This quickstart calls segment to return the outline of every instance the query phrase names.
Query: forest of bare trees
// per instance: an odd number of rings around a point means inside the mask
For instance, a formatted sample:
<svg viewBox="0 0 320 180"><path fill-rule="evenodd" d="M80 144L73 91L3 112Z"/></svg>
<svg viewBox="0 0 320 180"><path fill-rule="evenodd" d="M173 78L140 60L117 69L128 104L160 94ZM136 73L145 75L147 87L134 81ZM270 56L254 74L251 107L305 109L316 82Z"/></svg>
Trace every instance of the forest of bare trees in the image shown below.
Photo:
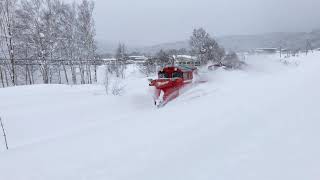
<svg viewBox="0 0 320 180"><path fill-rule="evenodd" d="M0 87L20 85L27 85L37 83L42 83L46 84L53 83L80 84L92 83L97 81L97 61L95 35L95 27L93 17L94 2L87 0L83 0L79 3L67 3L61 0L0 0Z"/></svg>

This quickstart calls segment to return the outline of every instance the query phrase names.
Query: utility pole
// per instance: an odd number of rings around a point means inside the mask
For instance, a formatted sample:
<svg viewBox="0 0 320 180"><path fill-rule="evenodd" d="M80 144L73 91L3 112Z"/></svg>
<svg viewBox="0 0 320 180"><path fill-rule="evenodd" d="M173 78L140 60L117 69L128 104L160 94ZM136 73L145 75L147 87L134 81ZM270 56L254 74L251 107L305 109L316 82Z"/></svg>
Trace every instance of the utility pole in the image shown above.
<svg viewBox="0 0 320 180"><path fill-rule="evenodd" d="M7 151L9 149L8 146L7 139L4 127L1 117L0 118L0 122L2 129L5 142L6 147Z"/></svg>

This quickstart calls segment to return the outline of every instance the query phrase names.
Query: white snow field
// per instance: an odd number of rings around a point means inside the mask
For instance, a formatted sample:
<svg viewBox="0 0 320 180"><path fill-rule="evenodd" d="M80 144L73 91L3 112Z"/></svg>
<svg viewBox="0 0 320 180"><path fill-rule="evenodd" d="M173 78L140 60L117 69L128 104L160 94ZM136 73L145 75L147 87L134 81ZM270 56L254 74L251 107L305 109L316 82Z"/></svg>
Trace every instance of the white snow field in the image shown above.
<svg viewBox="0 0 320 180"><path fill-rule="evenodd" d="M138 72L132 72L126 83L126 92L121 96L106 95L103 85L70 86L62 85L40 85L0 89L0 113L5 125L10 149L6 152L2 137L0 137L0 180L303 180L319 180L320 174L320 52L288 59L290 65L283 65L277 56L249 56L246 61L249 65L245 71L218 71L207 74L209 82L197 85L163 108L159 109L154 108L149 90L147 78L143 78Z"/></svg>

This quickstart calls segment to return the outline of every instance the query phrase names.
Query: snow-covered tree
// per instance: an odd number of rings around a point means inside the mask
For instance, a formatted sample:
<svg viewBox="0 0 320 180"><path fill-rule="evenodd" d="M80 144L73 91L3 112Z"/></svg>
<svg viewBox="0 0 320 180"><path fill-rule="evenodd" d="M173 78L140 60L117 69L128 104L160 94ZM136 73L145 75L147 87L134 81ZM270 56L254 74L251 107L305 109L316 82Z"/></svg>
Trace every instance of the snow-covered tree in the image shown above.
<svg viewBox="0 0 320 180"><path fill-rule="evenodd" d="M191 44L193 54L196 55L202 64L206 64L210 61L214 62L218 62L222 59L225 54L225 53L224 49L220 47L216 41L202 28L198 28L200 29L194 29L192 36L190 38L190 46Z"/></svg>
<svg viewBox="0 0 320 180"><path fill-rule="evenodd" d="M174 63L172 55L171 57L170 54L165 51L161 49L160 51L155 54L155 58L157 59L157 64L161 66L170 65L172 65Z"/></svg>
<svg viewBox="0 0 320 180"><path fill-rule="evenodd" d="M230 52L223 58L224 59L220 62L229 69L241 69L244 65L245 67L245 62L241 61L238 56L235 52Z"/></svg>
<svg viewBox="0 0 320 180"><path fill-rule="evenodd" d="M93 1L86 0L82 0L77 9L78 9L77 27L79 40L79 44L78 45L80 56L79 56L81 60L89 61L93 61L95 57L96 45L95 38L94 40L95 34L95 29L93 15L94 5ZM82 64L78 67L80 68L81 78L81 82L85 84L85 74L87 77L87 83L91 83L92 82L91 71L91 67L86 64L84 65ZM95 67L95 71L96 73L96 69Z"/></svg>
<svg viewBox="0 0 320 180"><path fill-rule="evenodd" d="M139 65L139 69L142 74L146 75L146 77L148 77L155 74L157 70L157 65L156 58L149 58L149 59L144 62L144 63Z"/></svg>
<svg viewBox="0 0 320 180"><path fill-rule="evenodd" d="M115 72L117 78L118 77L125 78L125 75L126 63L128 59L127 50L125 44L119 43L118 48L116 50L115 57L116 59L115 64L112 65L112 71Z"/></svg>
<svg viewBox="0 0 320 180"><path fill-rule="evenodd" d="M68 3L62 0L0 0L0 58L10 60L1 62L0 69L0 83L2 87L10 85L15 85L19 82L21 84L34 84L40 71L43 83L61 83L63 81L69 84L72 81L75 85L77 82L77 69L80 70L80 83L91 83L96 82L97 78L96 53L95 30L93 16L94 3L90 0L83 0L79 3ZM21 64L16 64L16 62L24 62L25 65ZM69 70L67 66L71 66Z"/></svg>

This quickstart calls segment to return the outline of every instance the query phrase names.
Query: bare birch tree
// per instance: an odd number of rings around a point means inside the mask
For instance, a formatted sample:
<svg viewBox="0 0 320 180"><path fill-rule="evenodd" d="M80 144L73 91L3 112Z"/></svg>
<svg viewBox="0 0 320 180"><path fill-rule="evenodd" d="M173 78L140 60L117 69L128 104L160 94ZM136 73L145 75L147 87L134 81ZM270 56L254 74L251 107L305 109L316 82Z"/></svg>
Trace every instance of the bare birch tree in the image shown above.
<svg viewBox="0 0 320 180"><path fill-rule="evenodd" d="M0 3L0 32L1 38L4 38L5 46L6 50L3 50L7 52L7 53L3 55L8 55L10 60L10 69L9 73L11 78L11 81L13 85L17 85L17 76L15 67L14 46L14 39L13 41L14 36L13 31L15 17L15 8L17 1L18 0L1 0Z"/></svg>

